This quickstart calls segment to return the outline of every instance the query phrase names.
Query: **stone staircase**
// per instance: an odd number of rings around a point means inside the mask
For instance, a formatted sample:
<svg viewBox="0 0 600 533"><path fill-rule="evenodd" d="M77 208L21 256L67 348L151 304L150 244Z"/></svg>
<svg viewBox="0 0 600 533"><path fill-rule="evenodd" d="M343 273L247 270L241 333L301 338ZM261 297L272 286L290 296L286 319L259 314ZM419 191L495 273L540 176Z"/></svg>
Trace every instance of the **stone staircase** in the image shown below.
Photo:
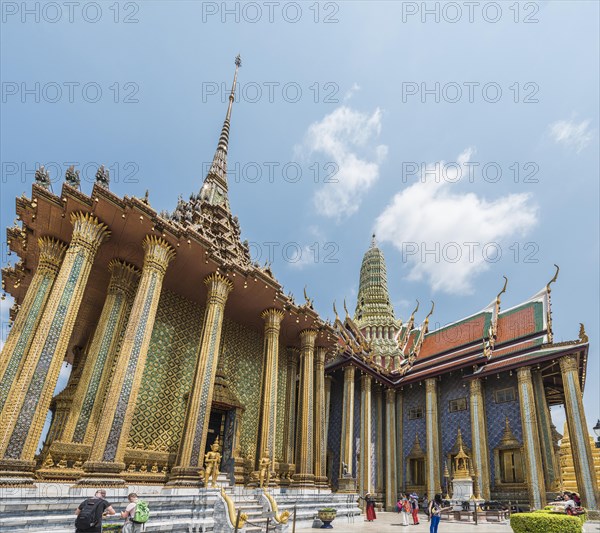
<svg viewBox="0 0 600 533"><path fill-rule="evenodd" d="M190 490L188 494L175 491L171 494L161 491L162 487L130 487L117 493L109 494L107 499L118 513L127 506L126 494L131 491L137 492L150 505L151 517L146 526L146 532L233 533L232 523L219 490ZM288 510L290 514L288 525L275 522L273 510L262 495L262 491L235 486L225 486L224 491L233 502L236 514L238 509L247 515L247 523L241 532L252 533L265 533L269 523L269 532L290 532L295 512L297 529L313 527L318 510L324 507L336 507L338 523L352 521L361 512L356 503L356 495L332 493L328 491L287 491L283 489L273 489L269 491L278 506L278 514ZM21 493L7 489L0 491L0 532L5 533L74 533L75 510L88 494L73 494L69 487L64 486L59 490L49 490L52 484L29 493ZM119 514L105 518L104 524L123 523Z"/></svg>

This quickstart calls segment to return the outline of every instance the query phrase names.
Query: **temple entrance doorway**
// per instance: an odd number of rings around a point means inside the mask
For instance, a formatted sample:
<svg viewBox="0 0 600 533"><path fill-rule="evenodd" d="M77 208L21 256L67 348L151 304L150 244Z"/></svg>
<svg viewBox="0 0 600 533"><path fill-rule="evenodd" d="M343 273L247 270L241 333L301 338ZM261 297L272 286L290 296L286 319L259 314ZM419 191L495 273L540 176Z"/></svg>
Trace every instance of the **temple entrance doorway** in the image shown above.
<svg viewBox="0 0 600 533"><path fill-rule="evenodd" d="M208 453L216 439L218 437L221 448L221 454L223 454L225 424L227 411L219 409L213 408L210 413L208 430L204 454Z"/></svg>

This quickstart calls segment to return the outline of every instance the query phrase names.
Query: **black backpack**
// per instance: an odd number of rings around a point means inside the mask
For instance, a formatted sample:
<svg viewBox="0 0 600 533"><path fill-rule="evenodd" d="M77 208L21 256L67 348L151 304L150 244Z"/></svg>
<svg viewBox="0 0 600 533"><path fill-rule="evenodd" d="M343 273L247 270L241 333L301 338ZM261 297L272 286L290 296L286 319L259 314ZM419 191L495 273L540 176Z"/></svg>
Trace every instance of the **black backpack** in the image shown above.
<svg viewBox="0 0 600 533"><path fill-rule="evenodd" d="M103 499L90 498L85 501L81 510L75 521L75 527L79 530L86 530L98 526L100 521L99 512L99 508L103 502Z"/></svg>

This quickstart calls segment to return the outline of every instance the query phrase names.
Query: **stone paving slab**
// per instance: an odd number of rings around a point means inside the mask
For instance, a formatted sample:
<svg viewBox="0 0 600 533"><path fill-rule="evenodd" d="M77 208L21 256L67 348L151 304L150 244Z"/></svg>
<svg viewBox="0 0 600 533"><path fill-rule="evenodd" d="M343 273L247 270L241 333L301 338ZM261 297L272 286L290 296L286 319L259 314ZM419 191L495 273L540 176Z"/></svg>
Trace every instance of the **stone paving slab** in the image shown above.
<svg viewBox="0 0 600 533"><path fill-rule="evenodd" d="M357 516L353 522L348 522L347 517L341 517L332 523L334 527L331 533L355 533L359 532L370 533L428 533L430 525L425 515L420 515L420 525L412 525L412 518L409 519L410 526L402 526L402 520L399 514L387 512L378 512L376 521L366 522L364 515ZM512 529L508 522L494 523L460 523L446 520L442 520L438 529L438 533L512 533ZM586 523L584 527L584 533L600 533L600 522L595 521Z"/></svg>

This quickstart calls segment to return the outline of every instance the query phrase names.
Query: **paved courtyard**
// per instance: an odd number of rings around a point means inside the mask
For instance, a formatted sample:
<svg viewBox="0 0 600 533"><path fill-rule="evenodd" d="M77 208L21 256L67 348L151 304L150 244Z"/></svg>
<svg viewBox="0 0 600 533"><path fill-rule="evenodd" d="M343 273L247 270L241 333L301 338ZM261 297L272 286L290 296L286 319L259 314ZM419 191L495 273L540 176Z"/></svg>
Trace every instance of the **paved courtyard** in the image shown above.
<svg viewBox="0 0 600 533"><path fill-rule="evenodd" d="M402 519L397 513L381 512L377 514L377 520L373 522L368 522L364 520L364 515L355 518L354 522L349 523L346 519L332 522L336 533L351 533L362 532L385 533L393 532L398 533L405 532L409 533L416 532L420 533L425 532L429 532L429 523L426 516L421 515L421 521L419 525L412 525L412 520L410 520L411 525L407 527L402 526ZM439 529L439 533L469 533L473 532L484 533L503 533L512 532L510 525L506 522L497 524L491 523L482 523L476 524L460 523L443 520L440 524ZM585 526L584 533L597 533L600 529L600 522L588 522Z"/></svg>

